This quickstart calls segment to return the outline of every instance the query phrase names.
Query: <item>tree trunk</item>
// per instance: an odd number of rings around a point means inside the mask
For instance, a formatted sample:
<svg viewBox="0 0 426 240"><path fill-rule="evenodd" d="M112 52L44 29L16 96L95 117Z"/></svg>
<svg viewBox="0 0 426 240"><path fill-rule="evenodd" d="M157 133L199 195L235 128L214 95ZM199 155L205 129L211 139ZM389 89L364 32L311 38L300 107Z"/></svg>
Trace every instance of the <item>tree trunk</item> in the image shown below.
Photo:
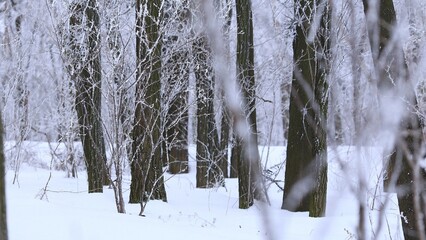
<svg viewBox="0 0 426 240"><path fill-rule="evenodd" d="M160 81L161 69L161 36L159 33L159 22L161 19L161 0L137 0L136 5L136 43L137 65L136 79L137 83L136 88L136 105L134 126L132 132L133 143L132 148L132 153L131 171L132 179L130 189L130 203L141 203L141 216L145 207L144 203L151 199L156 199L167 201L162 167L161 152L160 111L161 85Z"/></svg>
<svg viewBox="0 0 426 240"><path fill-rule="evenodd" d="M253 205L253 198L260 199L263 194L264 189L259 189L259 182L261 177L259 153L257 146L257 133L256 104L255 99L256 95L255 91L256 87L254 73L254 57L253 34L253 23L251 5L251 0L236 0L237 31L237 74L242 92L243 100L244 117L248 123L250 138L253 141L250 146L246 143L239 146L237 142L244 143L244 139L241 136L236 139L237 143L233 157L239 156L238 167L239 191L239 208L244 209L248 208Z"/></svg>
<svg viewBox="0 0 426 240"><path fill-rule="evenodd" d="M326 25L328 20L328 5L324 2L314 6L314 1L306 0L300 0L295 7L295 15L302 20L296 27L296 34L293 42L294 60L294 69L291 90L290 111L284 190L282 208L291 211L309 211L311 216L316 217L323 216L325 212L327 184L327 146L326 142L327 84L326 80L327 68L327 44L325 35L327 31ZM322 22L313 44L308 42L308 35L315 12L311 9L323 9Z"/></svg>
<svg viewBox="0 0 426 240"><path fill-rule="evenodd" d="M8 238L7 226L6 201L6 195L5 189L6 185L5 178L5 161L4 152L3 145L4 147L3 138L4 134L2 120L1 111L0 113L0 239L5 240L9 239Z"/></svg>
<svg viewBox="0 0 426 240"><path fill-rule="evenodd" d="M425 233L424 227L426 222L423 203L416 202L416 195L420 201L425 191L419 187L423 185L426 178L426 173L424 169L420 167L419 162L421 159L421 148L423 140L422 133L422 124L417 114L413 111L408 111L400 121L399 131L395 140L395 144L387 165L387 178L384 179L385 190L391 191L393 187L396 187L404 235L405 239L425 239ZM392 0L381 0L379 4L378 13L379 17L377 26L371 23L368 27L369 39L375 67L375 71L379 92L379 99L382 101L386 94L392 93L395 97L400 89L407 89L403 94L405 102L409 103L410 108L414 107L417 108L417 102L405 59L402 45L398 42L396 46L391 42L392 34L392 28L396 23L396 14L393 2ZM365 14L369 19L369 11L374 10L369 8L369 1L363 0ZM381 102L384 105L389 103Z"/></svg>
<svg viewBox="0 0 426 240"><path fill-rule="evenodd" d="M228 165L228 151L230 140L230 128L231 118L226 102L225 94L225 90L222 85L219 85L220 102L221 106L220 141L220 146L218 160L221 171L224 178L228 178L229 174ZM230 48L228 43L229 41L229 33L231 25L232 17L232 5L230 0L224 0L226 1L221 1L224 5L220 11L225 11L225 22L223 26L223 37L225 45L225 52L227 57L228 65L230 60Z"/></svg>
<svg viewBox="0 0 426 240"><path fill-rule="evenodd" d="M220 172L220 169L218 163L218 135L215 121L214 104L214 77L212 65L211 52L207 36L203 33L193 42L193 49L195 65L196 86L197 102L197 148L196 152L197 170L196 174L197 184L196 183L197 188L209 188L214 186L218 183L223 183L223 176Z"/></svg>
<svg viewBox="0 0 426 240"><path fill-rule="evenodd" d="M240 140L239 138L238 140L237 134L233 134L235 133L231 134L232 137L231 142L231 149L230 164L231 162L230 171L230 178L238 178L238 165L240 161L242 149L242 144ZM233 118L235 117L233 116L232 116Z"/></svg>
<svg viewBox="0 0 426 240"><path fill-rule="evenodd" d="M188 172L188 97L189 75L188 53L184 52L181 50L173 54L172 61L168 62L169 66L173 69L170 75L168 76L169 90L166 94L175 93L169 100L169 105L166 118L166 125L165 129L166 133L166 151L168 156L169 166L168 170L171 174L186 173Z"/></svg>
<svg viewBox="0 0 426 240"><path fill-rule="evenodd" d="M106 154L101 115L101 84L102 80L101 72L100 37L100 24L98 10L98 4L96 0L92 0L85 4L74 4L71 9L72 13L70 20L71 27L85 32L87 36L82 44L79 41L78 36L71 35L71 48L78 53L82 54L85 57L77 56L72 56L70 70L76 89L76 99L75 106L77 113L78 120L85 161L88 175L89 193L98 192L103 192L103 185L109 184L106 166Z"/></svg>
<svg viewBox="0 0 426 240"><path fill-rule="evenodd" d="M225 101L225 96L224 91L225 90L221 89L221 93L222 102L221 100L222 110L221 122L220 135L219 149L218 158L218 163L220 170L220 171L224 178L228 178L229 177L229 173L228 166L229 168L228 159L228 153L230 134L230 129L229 125L230 121L230 115L227 108Z"/></svg>
<svg viewBox="0 0 426 240"><path fill-rule="evenodd" d="M165 139L163 146L163 161L167 160L168 166L168 170L171 174L188 173L188 166L188 97L190 61L190 44L188 44L186 38L189 33L189 12L187 9L188 2L184 1L180 3L173 4L174 1L168 0L170 9L165 20L166 24L165 41L163 45L163 60L165 63L163 70L165 85L163 89L163 105L166 109L165 114L165 125L164 129Z"/></svg>

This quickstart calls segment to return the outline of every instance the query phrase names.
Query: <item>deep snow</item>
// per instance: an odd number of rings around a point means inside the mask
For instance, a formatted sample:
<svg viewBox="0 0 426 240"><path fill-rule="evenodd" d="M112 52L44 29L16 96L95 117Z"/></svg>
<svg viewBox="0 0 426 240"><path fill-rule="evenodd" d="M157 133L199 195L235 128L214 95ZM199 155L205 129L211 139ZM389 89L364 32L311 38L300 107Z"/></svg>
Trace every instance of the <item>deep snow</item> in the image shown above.
<svg viewBox="0 0 426 240"><path fill-rule="evenodd" d="M138 216L140 209L138 204L126 204L127 214L116 214L113 190L106 187L103 194L88 194L85 173L79 171L79 178L67 178L65 172L47 169L51 160L47 143L32 143L27 145L26 150L28 159L21 166L19 177L19 184L12 184L14 172L10 167L6 174L7 184L8 223L10 240L101 239L105 240L128 239L204 239L230 239L234 240L265 239L269 237L276 239L356 239L356 228L358 221L358 199L364 202L368 208L366 224L368 239L403 239L396 196L383 194L377 186L379 173L381 168L381 150L377 148L340 147L336 149L329 148L329 174L327 216L319 219L309 218L307 213L294 213L281 210L282 193L273 183L269 189L271 204L265 216L260 210L258 203L248 210L238 210L238 195L237 180L227 179L225 188L195 189L195 176L194 147L191 147L190 173L174 176L166 174L166 188L169 202L149 201L144 217ZM268 167L284 161L285 147L260 147L264 162L269 149ZM383 202L387 202L382 229L378 235L377 229L379 210ZM123 188L127 199L129 191L130 176L126 174ZM50 174L51 178L44 198L40 198ZM359 179L363 179L366 184L362 194L358 194L361 185ZM263 223L266 218L272 232L266 232ZM284 170L282 168L276 179L282 181Z"/></svg>

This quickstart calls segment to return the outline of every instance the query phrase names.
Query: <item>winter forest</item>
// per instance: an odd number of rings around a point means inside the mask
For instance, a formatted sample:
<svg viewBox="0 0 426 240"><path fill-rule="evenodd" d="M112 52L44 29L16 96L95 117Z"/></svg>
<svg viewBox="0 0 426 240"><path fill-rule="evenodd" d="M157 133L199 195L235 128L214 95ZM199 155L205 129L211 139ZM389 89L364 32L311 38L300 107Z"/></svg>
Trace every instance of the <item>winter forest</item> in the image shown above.
<svg viewBox="0 0 426 240"><path fill-rule="evenodd" d="M0 240L37 239L243 239L361 239L413 239L426 240L426 3L422 0L176 0L32 0L0 0Z"/></svg>

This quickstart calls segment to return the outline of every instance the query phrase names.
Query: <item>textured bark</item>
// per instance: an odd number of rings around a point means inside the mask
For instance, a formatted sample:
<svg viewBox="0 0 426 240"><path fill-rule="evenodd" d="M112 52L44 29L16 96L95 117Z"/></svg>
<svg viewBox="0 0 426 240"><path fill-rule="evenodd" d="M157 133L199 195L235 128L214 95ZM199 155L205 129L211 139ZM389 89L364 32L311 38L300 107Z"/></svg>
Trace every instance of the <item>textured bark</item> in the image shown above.
<svg viewBox="0 0 426 240"><path fill-rule="evenodd" d="M211 53L207 36L205 34L201 34L193 43L193 49L195 65L196 88L197 98L197 139L196 162L197 160L196 185L197 188L209 188L223 182L223 176L220 171L218 163L218 135L215 121L214 104L214 80L212 64Z"/></svg>
<svg viewBox="0 0 426 240"><path fill-rule="evenodd" d="M71 27L83 30L87 36L83 44L86 46L81 46L76 36L71 36L71 48L85 56L80 59L71 59L73 65L70 72L76 88L76 101L75 106L77 113L80 132L80 137L82 142L84 155L88 177L89 193L98 192L103 192L103 185L109 185L106 168L106 159L105 146L101 116L101 78L100 31L100 26L98 10L98 4L96 0L92 0L84 4L74 4L71 10L72 14L70 20Z"/></svg>
<svg viewBox="0 0 426 240"><path fill-rule="evenodd" d="M238 167L239 191L239 208L244 209L248 208L253 205L253 198L260 199L262 194L263 189L259 189L258 181L261 176L260 169L260 160L257 146L256 101L255 103L256 91L255 93L256 86L254 72L254 57L253 34L253 23L251 5L251 0L236 0L237 31L237 74L244 102L243 108L249 128L249 133L253 142L249 145L241 137L237 138L237 142L243 143L240 148L237 143L235 150L242 150L233 153L233 157L239 156Z"/></svg>
<svg viewBox="0 0 426 240"><path fill-rule="evenodd" d="M296 27L296 34L293 42L294 60L294 66L291 90L290 109L285 179L282 208L291 211L309 211L311 216L316 217L323 216L325 212L327 184L327 155L326 132L327 94L326 71L327 65L325 57L327 53L326 32L326 25L328 10L327 5L315 5L314 1L308 0L300 0L295 7L295 17L300 18L300 22ZM315 12L311 9L321 9L323 6L324 12L320 28L316 35L313 43L309 43L307 39Z"/></svg>
<svg viewBox="0 0 426 240"><path fill-rule="evenodd" d="M228 159L228 150L230 134L230 129L229 125L230 121L230 115L227 108L224 97L224 92L225 91L221 90L222 102L222 112L221 121L220 140L219 145L218 162L220 170L224 178L228 178L229 175L228 171L229 173L228 166L229 168Z"/></svg>
<svg viewBox="0 0 426 240"><path fill-rule="evenodd" d="M426 173L424 169L416 167L421 156L421 146L423 141L422 132L422 124L417 114L413 111L409 111L401 120L399 129L391 155L387 164L387 178L384 179L385 190L390 191L395 183L401 216L403 230L405 239L424 239L424 227L426 223L424 216L424 208L423 203L416 207L415 199L416 195L421 199L425 192L423 185L426 178ZM372 25L368 26L368 32L376 74L379 94L386 94L392 91L396 91L402 86L408 90L404 93L405 101L409 103L410 107L415 106L417 109L417 102L414 91L414 87L410 82L410 78L405 60L403 49L401 44L391 45L392 32L392 28L396 23L396 14L393 2L392 0L380 0L378 12L379 18L377 27ZM370 9L368 0L363 0L364 10L368 19ZM419 184L420 189L416 188L416 184Z"/></svg>
<svg viewBox="0 0 426 240"><path fill-rule="evenodd" d="M132 132L133 143L132 148L132 152L131 173L132 177L130 189L130 203L141 203L142 209L140 214L143 215L144 203L150 199L156 199L167 201L162 167L161 152L160 111L161 85L160 81L161 69L161 36L159 33L159 22L161 19L161 0L137 0L136 5L136 43L137 65L136 79L137 83L136 88L136 105L134 125Z"/></svg>
<svg viewBox="0 0 426 240"><path fill-rule="evenodd" d="M186 173L188 172L188 97L189 75L189 70L188 53L180 51L173 54L172 61L168 63L172 70L168 81L169 85L169 89L168 93L174 93L169 101L169 106L166 118L166 142L169 165L168 169L171 174Z"/></svg>
<svg viewBox="0 0 426 240"><path fill-rule="evenodd" d="M230 178L238 178L238 165L240 161L242 149L242 146L240 140L238 139L236 134L232 134L232 142L231 149L230 164L231 162L230 171Z"/></svg>
<svg viewBox="0 0 426 240"><path fill-rule="evenodd" d="M315 65L316 69L315 75L314 92L315 103L319 106L319 111L315 111L314 122L315 120L314 135L314 161L315 165L314 174L314 185L310 202L309 215L312 217L320 217L325 216L327 192L327 173L328 169L327 156L327 123L328 101L328 83L327 78L330 67L329 64L329 49L330 23L331 10L328 4L323 3L324 5L318 8L324 7L323 15L321 19L320 28L317 33L317 37L314 43L317 53Z"/></svg>
<svg viewBox="0 0 426 240"><path fill-rule="evenodd" d="M7 226L6 201L6 195L5 188L6 184L5 179L5 161L4 152L3 145L4 147L3 138L4 134L3 130L2 117L0 113L0 239L5 240L9 239L8 238Z"/></svg>
<svg viewBox="0 0 426 240"><path fill-rule="evenodd" d="M228 154L228 150L230 141L230 131L231 117L227 105L226 106L225 90L222 85L219 85L220 102L222 107L221 111L220 136L220 146L218 160L220 168L224 178L228 178L229 174ZM225 5L222 7L225 11L225 22L223 26L223 38L225 43L229 42L229 33L231 25L232 17L232 6L230 0L221 1ZM227 55L227 60L229 64L230 58L230 51L229 44L226 44L225 51Z"/></svg>
<svg viewBox="0 0 426 240"><path fill-rule="evenodd" d="M284 140L287 141L288 137L289 116L289 110L288 108L290 100L291 83L289 83L285 81L284 80L280 87L281 93L281 100L282 116L283 132Z"/></svg>
<svg viewBox="0 0 426 240"><path fill-rule="evenodd" d="M163 21L167 22L163 46L163 60L165 63L163 70L165 86L163 89L162 97L165 108L165 125L163 134L165 139L163 146L163 159L168 165L168 170L171 174L188 173L188 168L188 96L190 61L190 49L191 45L187 43L186 37L189 32L189 25L190 15L188 9L188 2L184 1L179 4L175 5L174 1L168 0L169 13L164 13L168 17Z"/></svg>

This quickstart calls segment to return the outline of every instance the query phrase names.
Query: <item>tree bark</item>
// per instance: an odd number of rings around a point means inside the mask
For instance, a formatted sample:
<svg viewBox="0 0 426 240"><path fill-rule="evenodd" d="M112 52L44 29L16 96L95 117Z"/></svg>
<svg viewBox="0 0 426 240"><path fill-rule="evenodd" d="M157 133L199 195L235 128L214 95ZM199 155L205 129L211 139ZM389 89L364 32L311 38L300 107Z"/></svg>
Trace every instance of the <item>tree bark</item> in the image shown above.
<svg viewBox="0 0 426 240"><path fill-rule="evenodd" d="M0 239L5 240L9 239L8 238L7 225L7 218L6 197L6 193L5 189L6 185L5 176L5 163L4 150L3 145L4 147L3 138L4 134L2 120L1 111L0 113Z"/></svg>
<svg viewBox="0 0 426 240"><path fill-rule="evenodd" d="M197 102L197 148L196 152L197 170L196 174L197 184L196 183L197 188L209 188L214 186L219 183L223 183L223 176L220 171L218 163L218 135L215 121L214 104L214 76L211 55L211 50L209 46L209 41L207 37L203 32L196 39L193 44L193 49L195 65L196 86Z"/></svg>
<svg viewBox="0 0 426 240"><path fill-rule="evenodd" d="M285 179L282 208L291 211L309 211L312 217L324 216L326 203L327 181L327 145L326 141L327 87L326 77L327 73L327 35L328 7L326 2L318 3L314 6L314 1L308 0L299 0L295 7L295 16L301 19L300 23L296 25L296 34L293 42L294 60L294 66L291 90L289 127L286 161ZM318 9L322 9L320 29L315 34L313 43L308 40L314 15Z"/></svg>
<svg viewBox="0 0 426 240"><path fill-rule="evenodd" d="M220 168L224 178L229 178L229 173L228 152L230 141L230 131L231 117L226 103L225 90L222 85L219 85L219 90L221 107L220 140L220 146L218 160ZM226 45L225 48L225 52L227 57L228 65L230 60L230 48L228 43L229 41L229 33L231 25L232 17L232 5L230 0L220 1L223 5L221 11L225 10L225 21L222 30L223 38Z"/></svg>
<svg viewBox="0 0 426 240"><path fill-rule="evenodd" d="M137 65L136 79L137 83L136 88L136 105L134 125L132 132L133 143L132 148L132 152L131 173L132 177L130 189L130 203L141 203L141 216L143 213L144 203L151 199L156 199L167 201L162 167L161 152L160 111L161 85L160 81L161 73L161 36L159 32L159 23L161 19L161 4L162 0L136 0L136 43Z"/></svg>
<svg viewBox="0 0 426 240"><path fill-rule="evenodd" d="M188 166L188 102L190 59L190 49L191 45L186 42L186 38L189 31L189 19L188 2L184 1L180 3L173 4L174 1L169 0L169 8L166 21L165 43L163 43L164 63L163 72L165 80L165 86L163 89L163 104L166 108L165 125L164 129L165 139L163 146L163 161L167 160L169 173L173 174L186 173L189 171Z"/></svg>
<svg viewBox="0 0 426 240"><path fill-rule="evenodd" d="M79 3L73 5L71 10L72 14L70 20L71 27L84 32L87 35L82 46L76 36L71 35L71 48L83 56L71 56L72 66L70 66L70 72L76 88L76 99L75 106L77 113L80 132L80 137L82 142L85 161L88 175L89 193L99 192L103 192L103 185L109 184L106 166L106 154L101 115L101 84L102 80L101 71L100 38L100 24L98 10L98 4L96 0L90 0L87 4Z"/></svg>
<svg viewBox="0 0 426 240"><path fill-rule="evenodd" d="M253 142L250 146L247 144L237 145L245 141L240 137L236 137L237 144L233 156L238 158L239 199L239 208L244 209L248 208L253 205L255 199L261 199L264 193L264 189L258 189L263 186L258 183L262 177L260 170L260 161L258 149L257 136L256 102L255 103L256 91L256 86L254 72L254 57L253 34L253 24L251 4L251 0L236 0L237 31L237 58L236 62L237 70L237 75L242 92L243 100L244 117L248 123L249 128L248 130ZM248 154L253 155L248 157Z"/></svg>
<svg viewBox="0 0 426 240"><path fill-rule="evenodd" d="M188 99L189 74L188 53L180 51L181 52L174 53L172 57L173 61L169 62L169 66L173 68L172 73L169 77L169 94L172 92L176 93L169 101L169 105L166 118L166 146L167 158L169 162L169 167L168 169L171 174L186 173L188 172Z"/></svg>
<svg viewBox="0 0 426 240"><path fill-rule="evenodd" d="M230 165L231 163L230 170L230 178L238 178L238 165L240 161L242 149L242 145L239 138L238 139L237 134L232 133L231 136L231 148ZM234 116L231 117L234 118Z"/></svg>

